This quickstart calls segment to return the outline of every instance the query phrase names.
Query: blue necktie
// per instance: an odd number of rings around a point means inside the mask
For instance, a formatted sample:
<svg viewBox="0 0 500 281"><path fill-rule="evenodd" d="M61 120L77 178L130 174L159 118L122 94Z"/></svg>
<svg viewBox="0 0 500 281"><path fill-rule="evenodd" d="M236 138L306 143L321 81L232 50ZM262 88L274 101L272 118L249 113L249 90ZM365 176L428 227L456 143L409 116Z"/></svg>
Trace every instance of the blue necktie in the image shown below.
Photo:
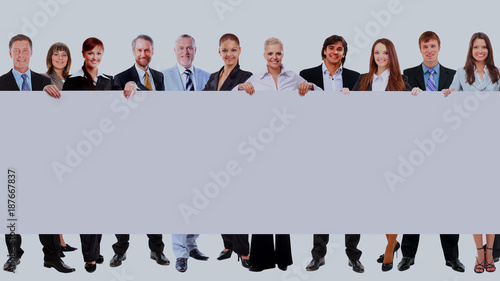
<svg viewBox="0 0 500 281"><path fill-rule="evenodd" d="M191 74L192 74L191 70L187 69L183 73L187 75L186 80L186 91L194 91L194 87L193 82L191 78Z"/></svg>
<svg viewBox="0 0 500 281"><path fill-rule="evenodd" d="M434 78L433 79L433 75L435 71L434 69L429 69L430 75L427 81L427 83L426 85L428 90L431 91L435 91L437 90Z"/></svg>
<svg viewBox="0 0 500 281"><path fill-rule="evenodd" d="M22 74L21 76L23 80L22 87L21 86L21 91L31 91L30 87L27 81L28 76L26 75L28 74Z"/></svg>

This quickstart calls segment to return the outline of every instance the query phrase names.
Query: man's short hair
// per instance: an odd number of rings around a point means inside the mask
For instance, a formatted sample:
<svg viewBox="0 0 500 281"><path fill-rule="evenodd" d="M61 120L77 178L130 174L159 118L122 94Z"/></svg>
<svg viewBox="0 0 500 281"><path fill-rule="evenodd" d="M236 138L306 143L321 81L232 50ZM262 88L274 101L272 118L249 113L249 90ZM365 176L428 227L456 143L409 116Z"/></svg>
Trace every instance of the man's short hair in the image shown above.
<svg viewBox="0 0 500 281"><path fill-rule="evenodd" d="M187 34L183 34L181 35L175 40L174 47L175 48L177 47L177 43L179 39L186 38L190 38L192 42L193 48L197 48L196 47L195 39L191 36Z"/></svg>
<svg viewBox="0 0 500 281"><path fill-rule="evenodd" d="M440 39L436 33L432 31L427 31L423 33L422 34L419 38L419 50L422 42L425 43L433 39L437 41L438 43L438 47L440 47Z"/></svg>
<svg viewBox="0 0 500 281"><path fill-rule="evenodd" d="M32 49L32 40L27 36L22 34L18 34L11 38L11 40L9 42L9 50L11 49L14 42L19 41L28 41L29 43L30 49Z"/></svg>
<svg viewBox="0 0 500 281"><path fill-rule="evenodd" d="M343 46L344 52L344 56L341 60L342 66L345 62L346 58L348 49L346 40L341 36L337 35L333 35L325 39L321 52L321 55L323 60L326 59L326 54L325 56L324 52L328 46L334 44L338 42L341 42Z"/></svg>
<svg viewBox="0 0 500 281"><path fill-rule="evenodd" d="M135 50L136 43L137 39L142 39L150 42L150 43L152 47L152 49L154 49L154 45L153 40L150 36L142 34L140 35L139 35L135 38L133 39L132 44L132 50Z"/></svg>

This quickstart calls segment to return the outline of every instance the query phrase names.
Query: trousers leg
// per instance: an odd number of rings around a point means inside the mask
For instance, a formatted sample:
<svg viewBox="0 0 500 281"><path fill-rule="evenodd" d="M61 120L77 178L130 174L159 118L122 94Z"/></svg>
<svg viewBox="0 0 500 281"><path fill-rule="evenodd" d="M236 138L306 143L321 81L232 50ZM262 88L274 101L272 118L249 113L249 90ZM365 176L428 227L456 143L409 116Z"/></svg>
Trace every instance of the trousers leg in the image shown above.
<svg viewBox="0 0 500 281"><path fill-rule="evenodd" d="M403 255L403 257L406 257L415 258L418 247L420 235L418 234L404 234L402 240L401 247Z"/></svg>
<svg viewBox="0 0 500 281"><path fill-rule="evenodd" d="M162 235L160 234L147 234L149 240L148 244L151 251L154 252L159 253L163 253L164 249L164 245L165 246L162 240Z"/></svg>
<svg viewBox="0 0 500 281"><path fill-rule="evenodd" d="M5 240L9 255L15 256L17 258L21 258L24 253L24 252L21 247L22 242L21 235L19 234L12 235L8 234L5 235Z"/></svg>
<svg viewBox="0 0 500 281"><path fill-rule="evenodd" d="M97 234L82 234L80 235L82 247L82 252L84 259L85 262L89 262L96 261L98 258L100 254L100 243L102 236L103 235Z"/></svg>
<svg viewBox="0 0 500 281"><path fill-rule="evenodd" d="M250 255L249 254L249 244L248 240L249 236L248 234L236 234L232 236L233 246L233 251L238 254L244 256Z"/></svg>
<svg viewBox="0 0 500 281"><path fill-rule="evenodd" d="M329 241L329 234L314 234L313 237L313 247L311 251L312 257L312 258L317 260L324 257L326 255L327 251L327 245Z"/></svg>
<svg viewBox="0 0 500 281"><path fill-rule="evenodd" d="M349 260L359 260L362 254L362 251L357 248L358 243L359 245L360 238L360 234L346 234L345 237L346 255L348 256Z"/></svg>
<svg viewBox="0 0 500 281"><path fill-rule="evenodd" d="M446 261L457 259L459 258L459 249L458 245L459 239L459 235L457 234L441 234L440 237L442 247L444 255Z"/></svg>
<svg viewBox="0 0 500 281"><path fill-rule="evenodd" d="M44 235L40 234L39 239L43 247L42 250L44 254L44 261L58 261L60 258L61 247L60 240L60 236L57 234L53 234L49 235L45 234Z"/></svg>
<svg viewBox="0 0 500 281"><path fill-rule="evenodd" d="M275 236L276 248L275 250L276 264L281 267L285 267L293 264L291 249L291 245L290 236L289 234L276 234Z"/></svg>
<svg viewBox="0 0 500 281"><path fill-rule="evenodd" d="M253 268L262 270L276 267L275 266L275 255L273 238L273 234L254 234L251 239L250 258L249 263Z"/></svg>
<svg viewBox="0 0 500 281"><path fill-rule="evenodd" d="M115 254L121 254L121 255L125 254L129 247L129 243L130 235L128 234L115 234L116 238L117 238L117 242L112 245L113 250Z"/></svg>
<svg viewBox="0 0 500 281"><path fill-rule="evenodd" d="M234 250L233 247L233 236L235 235L229 234L221 234L225 250L226 249Z"/></svg>

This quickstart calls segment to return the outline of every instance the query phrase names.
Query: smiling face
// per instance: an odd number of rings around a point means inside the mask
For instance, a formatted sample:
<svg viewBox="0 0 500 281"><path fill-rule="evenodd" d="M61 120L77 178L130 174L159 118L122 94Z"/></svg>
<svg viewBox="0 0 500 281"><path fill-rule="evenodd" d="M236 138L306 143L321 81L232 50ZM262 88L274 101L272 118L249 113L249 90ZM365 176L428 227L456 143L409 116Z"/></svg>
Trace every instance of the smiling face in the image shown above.
<svg viewBox="0 0 500 281"><path fill-rule="evenodd" d="M13 60L14 69L22 73L24 73L29 69L29 65L31 54L32 56L32 51L28 40L21 40L19 41L14 41L9 52L11 57Z"/></svg>
<svg viewBox="0 0 500 281"><path fill-rule="evenodd" d="M388 68L389 68L389 57L387 49L385 45L381 43L379 43L375 46L374 51L374 59L376 64L377 64L379 71L382 71Z"/></svg>
<svg viewBox="0 0 500 281"><path fill-rule="evenodd" d="M324 53L325 57L325 63L328 63L335 66L340 66L343 57L344 58L345 57L343 45L341 41L339 41L327 46L323 53Z"/></svg>
<svg viewBox="0 0 500 281"><path fill-rule="evenodd" d="M98 46L97 46L92 49L93 50L83 52L83 57L85 61L85 65L88 70L97 68L101 61L103 55L103 51L102 47Z"/></svg>
<svg viewBox="0 0 500 281"><path fill-rule="evenodd" d="M64 69L67 65L68 61L68 56L66 52L64 51L55 51L52 56L52 65L54 70L57 70L64 71Z"/></svg>
<svg viewBox="0 0 500 281"><path fill-rule="evenodd" d="M424 64L428 67L432 68L438 64L438 54L440 50L440 47L438 41L434 39L432 39L427 42L421 42L420 45L420 51L422 55Z"/></svg>
<svg viewBox="0 0 500 281"><path fill-rule="evenodd" d="M181 65L187 69L191 67L193 61L196 53L196 49L193 45L191 38L179 38L177 41L176 46L174 50L176 54L177 62Z"/></svg>
<svg viewBox="0 0 500 281"><path fill-rule="evenodd" d="M473 57L476 62L484 63L484 62L488 56L488 51L486 43L484 39L477 39L473 41L472 55Z"/></svg>
<svg viewBox="0 0 500 281"><path fill-rule="evenodd" d="M281 69L281 62L284 54L283 53L283 48L281 44L272 44L265 47L264 58L266 59L268 68L273 70L277 70L280 71Z"/></svg>
<svg viewBox="0 0 500 281"><path fill-rule="evenodd" d="M136 61L136 64L142 69L146 71L154 53L153 47L152 46L150 42L141 38L138 38L135 43L135 47L133 51L134 56Z"/></svg>
<svg viewBox="0 0 500 281"><path fill-rule="evenodd" d="M239 56L241 52L241 48L236 41L232 40L226 40L220 45L219 49L219 53L225 64L225 66L231 67L237 64L238 62Z"/></svg>

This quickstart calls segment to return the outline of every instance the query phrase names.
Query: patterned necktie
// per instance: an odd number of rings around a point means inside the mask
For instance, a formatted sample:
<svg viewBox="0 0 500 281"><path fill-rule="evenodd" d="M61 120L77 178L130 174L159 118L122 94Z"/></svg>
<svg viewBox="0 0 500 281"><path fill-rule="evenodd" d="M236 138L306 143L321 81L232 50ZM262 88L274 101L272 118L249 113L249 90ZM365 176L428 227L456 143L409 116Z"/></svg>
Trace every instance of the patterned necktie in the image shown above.
<svg viewBox="0 0 500 281"><path fill-rule="evenodd" d="M145 80L145 86L150 90L152 90L152 86L150 80L149 81L149 76L147 72L145 72L145 77L144 82Z"/></svg>
<svg viewBox="0 0 500 281"><path fill-rule="evenodd" d="M191 78L191 74L192 74L191 70L187 69L184 72L185 75L186 73L186 91L194 91L194 87L193 82Z"/></svg>
<svg viewBox="0 0 500 281"><path fill-rule="evenodd" d="M23 80L21 91L29 91L31 90L27 80L28 77L27 74L22 74L21 76Z"/></svg>
<svg viewBox="0 0 500 281"><path fill-rule="evenodd" d="M429 69L430 75L427 81L427 83L426 85L428 90L431 91L435 91L437 90L434 78L433 79L433 75L435 71L434 69Z"/></svg>

